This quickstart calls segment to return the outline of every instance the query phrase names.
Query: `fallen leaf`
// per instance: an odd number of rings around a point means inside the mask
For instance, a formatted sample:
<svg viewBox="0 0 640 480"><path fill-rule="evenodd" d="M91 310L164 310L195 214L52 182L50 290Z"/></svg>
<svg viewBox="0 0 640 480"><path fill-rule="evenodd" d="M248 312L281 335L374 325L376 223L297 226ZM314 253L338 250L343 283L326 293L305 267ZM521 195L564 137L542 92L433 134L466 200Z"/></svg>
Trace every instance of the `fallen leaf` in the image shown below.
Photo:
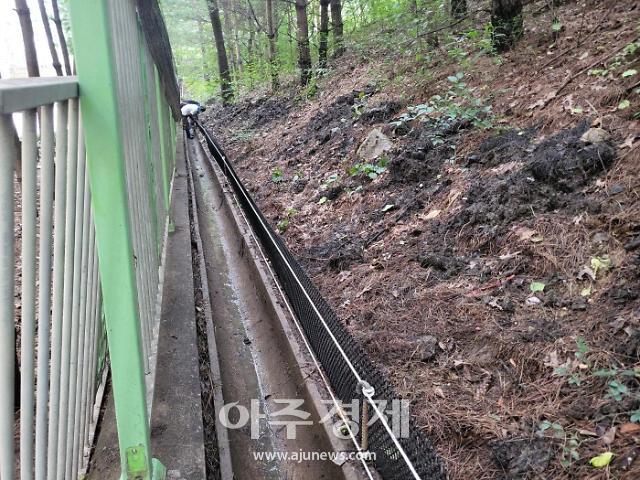
<svg viewBox="0 0 640 480"><path fill-rule="evenodd" d="M441 212L441 210L432 210L426 215L426 219L428 220L436 218Z"/></svg>
<svg viewBox="0 0 640 480"><path fill-rule="evenodd" d="M491 301L488 302L488 305L498 309L502 312L503 308L502 306L498 304L498 299L494 297Z"/></svg>
<svg viewBox="0 0 640 480"><path fill-rule="evenodd" d="M585 275L592 279L591 280L595 281L596 279L596 275L594 271L589 267L585 266L578 272L577 277L580 280L584 279Z"/></svg>
<svg viewBox="0 0 640 480"><path fill-rule="evenodd" d="M627 148L631 149L634 147L634 143L638 140L640 139L640 135L635 134L631 134L622 144L620 144L619 148Z"/></svg>
<svg viewBox="0 0 640 480"><path fill-rule="evenodd" d="M386 204L381 210L382 212L386 212L394 208L395 205L393 204Z"/></svg>
<svg viewBox="0 0 640 480"><path fill-rule="evenodd" d="M605 467L609 465L614 455L612 452L606 452L590 459L589 463L596 468L601 468Z"/></svg>
<svg viewBox="0 0 640 480"><path fill-rule="evenodd" d="M530 286L529 287L531 292L535 293L544 291L546 285L542 282L531 282Z"/></svg>
<svg viewBox="0 0 640 480"><path fill-rule="evenodd" d="M616 432L617 431L616 427L612 427L607 430L607 431L601 438L601 439L605 445L611 445L613 442L615 438Z"/></svg>
<svg viewBox="0 0 640 480"><path fill-rule="evenodd" d="M558 352L554 350L554 351L550 352L545 359L544 364L544 365L549 367L556 368L563 364L562 363L558 358Z"/></svg>
<svg viewBox="0 0 640 480"><path fill-rule="evenodd" d="M534 230L526 227L517 227L514 231L515 234L522 240L529 240L538 233Z"/></svg>
<svg viewBox="0 0 640 480"><path fill-rule="evenodd" d="M586 287L581 290L581 296L585 297L589 297L590 296L592 292L591 287Z"/></svg>
<svg viewBox="0 0 640 480"><path fill-rule="evenodd" d="M631 434L640 432L640 424L634 423L625 423L619 427L619 432L622 434Z"/></svg>

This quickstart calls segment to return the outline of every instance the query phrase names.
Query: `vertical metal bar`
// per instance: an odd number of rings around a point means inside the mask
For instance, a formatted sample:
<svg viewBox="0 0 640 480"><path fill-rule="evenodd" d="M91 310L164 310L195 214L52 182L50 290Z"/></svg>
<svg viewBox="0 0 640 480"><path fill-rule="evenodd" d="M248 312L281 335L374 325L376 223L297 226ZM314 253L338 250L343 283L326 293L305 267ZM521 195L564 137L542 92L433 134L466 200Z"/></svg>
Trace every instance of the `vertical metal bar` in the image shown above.
<svg viewBox="0 0 640 480"><path fill-rule="evenodd" d="M150 457L150 443L141 341L141 331L133 257L132 237L125 171L124 139L128 133L120 128L122 120L115 87L118 66L114 64L114 45L123 40L113 35L110 3L115 8L130 8L128 1L87 0L71 0L69 4L80 87L90 181L94 214L102 290L110 352L113 389L123 478L136 467L136 476L143 480L164 478L163 467ZM128 462L128 458L142 459L139 466Z"/></svg>
<svg viewBox="0 0 640 480"><path fill-rule="evenodd" d="M78 463L74 470L76 472L84 468L84 448L86 444L86 434L88 422L89 422L87 412L90 406L89 401L88 392L90 381L90 365L92 360L93 348L93 318L91 314L92 299L94 284L94 252L95 254L94 241L95 241L92 216L90 206L90 197L88 187L88 176L87 174L85 191L87 192L85 199L87 207L86 226L85 228L88 233L86 248L88 252L87 258L86 275L86 284L83 290L84 296L84 310L85 326L84 339L82 343L83 347L82 373L81 378L80 405L80 409L78 417L80 423L77 441L75 447ZM77 478L74 473L73 478Z"/></svg>
<svg viewBox="0 0 640 480"><path fill-rule="evenodd" d="M160 83L160 78L157 69L154 64L154 75L158 117L159 133L161 152L160 165L162 176L162 187L165 211L168 212L170 206L169 202L170 196L169 191L170 181L168 167L169 150L168 141L169 132L168 119L165 114L165 102Z"/></svg>
<svg viewBox="0 0 640 480"><path fill-rule="evenodd" d="M67 137L68 101L57 103L55 112L56 138L55 167L54 239L53 292L52 298L51 359L49 410L48 445L47 464L47 480L56 480L58 452L57 447L59 419L61 358L62 346L62 324L63 320L65 248L66 191L67 163Z"/></svg>
<svg viewBox="0 0 640 480"><path fill-rule="evenodd" d="M89 284L88 276L89 248L89 207L88 178L83 170L83 203L81 276L78 321L77 354L77 366L75 378L75 393L73 415L71 415L73 422L73 435L69 454L71 458L71 478L77 478L78 463L80 450L79 446L82 414L82 394L85 387L83 378L85 366L85 355L88 350L86 343L87 337L87 318L86 313L87 291ZM86 161L86 155L84 155L84 143L79 150L79 161L84 165ZM82 129L80 129L79 138L83 143Z"/></svg>
<svg viewBox="0 0 640 480"><path fill-rule="evenodd" d="M40 228L39 251L40 256L39 273L38 349L37 366L35 468L35 480L46 480L47 436L47 415L49 380L49 334L51 315L51 266L53 222L54 162L54 138L53 105L42 106L40 113L41 123L41 163L40 186Z"/></svg>
<svg viewBox="0 0 640 480"><path fill-rule="evenodd" d="M64 287L61 369L60 380L60 395L57 454L58 458L56 478L60 479L64 478L66 468L67 428L69 401L69 385L71 361L71 347L74 279L76 254L75 249L76 243L76 199L77 177L78 123L78 99L70 99L69 104L68 128L67 182L66 187L65 250Z"/></svg>
<svg viewBox="0 0 640 480"><path fill-rule="evenodd" d="M14 168L16 152L13 146L13 139L11 126L12 120L11 115L0 115L0 213L0 281L0 389L3 393L0 397L0 477L4 480L14 480L14 433L13 428L15 348L14 313L14 192Z"/></svg>
<svg viewBox="0 0 640 480"><path fill-rule="evenodd" d="M150 211L150 218L152 222L151 233L154 248L151 249L153 265L157 265L159 254L158 206L157 191L155 187L155 160L157 157L156 151L157 145L154 141L154 136L157 130L155 127L156 118L155 111L155 104L152 100L154 91L150 86L152 72L150 65L149 57L146 44L140 24L138 22L138 35L140 55L140 67L142 78L142 89L144 96L144 109L146 149L146 163L143 172L146 172L145 178L148 191ZM156 297L151 295L152 307L154 304L153 299ZM151 285L157 285L157 281ZM151 325L151 332L153 329L153 325ZM154 316L152 311L151 319Z"/></svg>
<svg viewBox="0 0 640 480"><path fill-rule="evenodd" d="M36 110L23 111L22 145L22 232L21 331L21 338L20 349L21 353L20 428L20 480L32 480L33 474L34 367L35 331L36 254L36 176L37 154L36 131Z"/></svg>
<svg viewBox="0 0 640 480"><path fill-rule="evenodd" d="M80 288L82 284L82 239L84 227L83 223L84 215L84 177L85 173L84 146L80 117L78 111L77 124L76 172L75 221L75 235L73 245L74 256L73 263L73 288L71 298L71 337L69 355L69 382L67 402L67 421L65 438L66 442L64 453L65 463L65 478L71 478L71 470L73 466L73 429L75 425L75 417L78 362L78 339L81 328L80 307Z"/></svg>

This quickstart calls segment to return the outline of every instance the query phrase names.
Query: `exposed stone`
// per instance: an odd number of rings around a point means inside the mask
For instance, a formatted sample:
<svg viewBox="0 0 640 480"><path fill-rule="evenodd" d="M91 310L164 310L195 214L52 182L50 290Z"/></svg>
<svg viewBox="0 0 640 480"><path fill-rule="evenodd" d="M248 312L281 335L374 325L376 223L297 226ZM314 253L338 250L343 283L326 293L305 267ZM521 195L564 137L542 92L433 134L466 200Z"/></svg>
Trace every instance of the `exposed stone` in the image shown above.
<svg viewBox="0 0 640 480"><path fill-rule="evenodd" d="M378 129L373 129L362 143L357 152L358 157L366 161L373 161L385 152L390 150L393 146L391 140Z"/></svg>
<svg viewBox="0 0 640 480"><path fill-rule="evenodd" d="M605 130L601 128L590 128L579 138L582 142L595 144L607 142L611 139L611 135Z"/></svg>

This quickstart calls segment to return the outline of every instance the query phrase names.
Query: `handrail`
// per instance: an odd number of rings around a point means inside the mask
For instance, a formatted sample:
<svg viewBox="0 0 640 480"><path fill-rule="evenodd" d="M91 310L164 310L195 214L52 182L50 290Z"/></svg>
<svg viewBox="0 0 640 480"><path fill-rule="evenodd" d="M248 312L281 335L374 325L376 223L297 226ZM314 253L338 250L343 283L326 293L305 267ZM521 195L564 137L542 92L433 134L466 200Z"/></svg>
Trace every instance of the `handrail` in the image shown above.
<svg viewBox="0 0 640 480"><path fill-rule="evenodd" d="M35 108L61 101L78 97L79 91L77 77L73 76L66 77L35 77L19 79L6 79L0 80L0 114L7 114Z"/></svg>

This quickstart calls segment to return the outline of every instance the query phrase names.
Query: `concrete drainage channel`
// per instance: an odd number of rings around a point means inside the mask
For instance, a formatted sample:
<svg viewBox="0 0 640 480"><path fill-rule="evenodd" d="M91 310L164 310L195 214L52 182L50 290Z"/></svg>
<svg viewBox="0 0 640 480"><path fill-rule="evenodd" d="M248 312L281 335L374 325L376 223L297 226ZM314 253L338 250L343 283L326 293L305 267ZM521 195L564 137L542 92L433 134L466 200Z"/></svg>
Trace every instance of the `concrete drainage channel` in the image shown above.
<svg viewBox="0 0 640 480"><path fill-rule="evenodd" d="M353 444L339 439L331 432L338 419L336 415L321 423L331 406L323 400L331 398L321 382L311 359L301 347L302 341L289 314L282 309L283 302L244 220L229 190L224 187L224 178L197 141L190 140L186 147L189 177L192 244L201 368L202 399L207 469L207 478L238 479L366 479L359 460L338 456L335 461L311 459L310 452L334 454L353 450ZM295 412L282 413L284 408L291 405L290 400L305 401ZM307 412L311 416L303 418L300 412ZM302 451L308 458L300 457Z"/></svg>

